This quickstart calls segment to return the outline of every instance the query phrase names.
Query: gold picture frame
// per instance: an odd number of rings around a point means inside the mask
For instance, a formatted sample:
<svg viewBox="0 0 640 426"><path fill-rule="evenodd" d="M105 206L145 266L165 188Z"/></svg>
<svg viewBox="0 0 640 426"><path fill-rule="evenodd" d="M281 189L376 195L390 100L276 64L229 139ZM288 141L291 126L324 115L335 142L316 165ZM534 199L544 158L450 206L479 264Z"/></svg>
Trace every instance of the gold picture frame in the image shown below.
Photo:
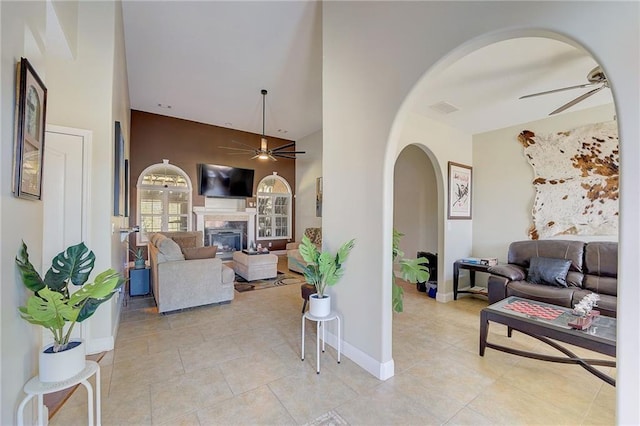
<svg viewBox="0 0 640 426"><path fill-rule="evenodd" d="M44 153L47 89L27 59L23 57L17 65L16 108L15 142L14 149L13 180L13 192L16 197L34 200L40 200L42 196L42 174Z"/></svg>

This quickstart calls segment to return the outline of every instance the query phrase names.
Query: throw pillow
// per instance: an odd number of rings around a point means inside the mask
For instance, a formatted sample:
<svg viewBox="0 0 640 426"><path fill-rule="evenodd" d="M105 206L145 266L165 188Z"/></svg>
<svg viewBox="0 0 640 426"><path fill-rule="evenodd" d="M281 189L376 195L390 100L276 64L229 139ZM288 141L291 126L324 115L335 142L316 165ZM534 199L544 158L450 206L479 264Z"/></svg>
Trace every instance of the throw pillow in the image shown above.
<svg viewBox="0 0 640 426"><path fill-rule="evenodd" d="M571 260L566 259L537 257L531 257L527 278L527 281L538 284L566 287L568 286L566 280L567 274L571 265Z"/></svg>
<svg viewBox="0 0 640 426"><path fill-rule="evenodd" d="M205 247L183 248L182 251L186 260L200 259L215 258L217 250L217 246L203 246Z"/></svg>
<svg viewBox="0 0 640 426"><path fill-rule="evenodd" d="M181 249L191 248L195 248L196 246L196 237L194 236L190 236L188 237L171 237L178 245Z"/></svg>

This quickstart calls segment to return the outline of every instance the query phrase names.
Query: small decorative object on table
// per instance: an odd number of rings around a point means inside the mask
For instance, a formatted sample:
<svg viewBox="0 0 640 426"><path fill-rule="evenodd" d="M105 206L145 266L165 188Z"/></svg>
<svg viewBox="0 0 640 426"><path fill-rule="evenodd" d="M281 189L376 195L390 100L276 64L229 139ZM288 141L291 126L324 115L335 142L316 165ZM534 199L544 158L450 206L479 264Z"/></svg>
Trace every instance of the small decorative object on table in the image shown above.
<svg viewBox="0 0 640 426"><path fill-rule="evenodd" d="M574 329L583 330L588 329L591 325L595 317L599 315L599 311L593 309L600 297L598 294L592 293L585 296L579 303L575 305L572 314L580 316L567 324Z"/></svg>

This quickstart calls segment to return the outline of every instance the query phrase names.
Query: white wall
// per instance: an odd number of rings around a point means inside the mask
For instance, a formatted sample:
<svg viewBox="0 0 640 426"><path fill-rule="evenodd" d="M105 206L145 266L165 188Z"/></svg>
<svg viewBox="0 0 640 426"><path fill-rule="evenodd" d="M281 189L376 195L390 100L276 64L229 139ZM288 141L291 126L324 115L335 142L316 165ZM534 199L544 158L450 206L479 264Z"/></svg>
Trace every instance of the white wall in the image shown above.
<svg viewBox="0 0 640 426"><path fill-rule="evenodd" d="M17 309L28 297L15 270L14 259L22 239L28 244L33 265L42 265L42 202L17 199L11 195L11 166L13 159L13 118L15 79L15 65L22 56L27 56L48 88L47 123L84 129L93 130L93 157L91 161L91 191L88 246L97 254L95 273L111 267L122 271L122 261L112 263L112 259L122 259L118 232L111 234L113 147L113 120L121 120L125 126L125 136L128 140L129 107L123 49L120 2L76 2L77 6L66 4L58 11L64 19L56 24L64 38L53 43L42 38L47 33L47 2L4 2L0 4L1 24L1 49L2 61L0 70L1 130L1 158L0 225L1 229L0 256L2 283L0 287L0 308L2 320L1 350L2 400L0 424L15 424L15 411L23 395L21 388L26 381L37 372L37 356L40 343L40 329L19 318ZM112 345L117 310L106 304L98 309L88 326L91 340ZM75 57L61 55L59 50L49 52L47 46L64 44L65 37L78 37L75 46L67 46L67 52L75 52Z"/></svg>
<svg viewBox="0 0 640 426"><path fill-rule="evenodd" d="M318 131L301 139L296 142L296 150L307 152L296 159L295 218L295 240L298 241L302 238L305 228L322 226L322 217L316 217L316 179L322 176L322 131Z"/></svg>
<svg viewBox="0 0 640 426"><path fill-rule="evenodd" d="M14 198L11 192L14 132L15 66L22 56L27 57L47 86L45 62L45 41L39 36L45 34L46 8L44 3L26 2L0 2L0 52L2 60L0 70L0 110L1 114L0 135L0 174L0 283L0 316L1 320L0 337L0 384L0 424L5 425L15 424L15 411L23 396L22 387L27 380L37 372L37 348L40 343L40 330L20 318L17 308L26 302L27 294L18 275L14 261L22 239L28 245L31 261L35 266L42 263L42 202ZM25 421L30 421L30 413L26 413Z"/></svg>
<svg viewBox="0 0 640 426"><path fill-rule="evenodd" d="M533 170L525 158L522 146L517 138L521 131L528 129L537 134L548 134L572 129L584 125L612 120L616 112L612 104L559 115L490 132L474 135L473 140L473 156L475 165L473 202L474 208L474 222L484 224L473 228L473 256L492 256L505 262L509 244L514 241L529 239L528 230L532 223L532 209L535 192L532 182L534 178ZM586 241L597 240L617 241L619 236L588 236L573 235L554 238L567 238Z"/></svg>
<svg viewBox="0 0 640 426"><path fill-rule="evenodd" d="M357 242L342 283L334 288L337 309L344 317L345 349L357 353L356 362L372 371L371 365L379 364L378 377L386 377L393 372L390 361L391 333L390 294L386 277L391 273L390 248L393 195L393 166L399 151L390 145L400 145L400 136L417 99L411 88L449 63L478 48L503 39L527 35L548 36L581 44L602 64L612 84L621 130L621 200L619 312L618 422L636 424L640 422L640 361L638 357L640 342L637 326L640 321L640 289L636 284L637 265L640 261L640 197L637 191L640 184L639 80L639 5L635 2L479 2L327 2L323 4L323 173L325 184L323 227L326 245L333 249L346 238L355 237ZM450 246L465 244L464 238L445 239L446 255L451 256ZM360 188L357 194L348 196L342 190L345 184ZM467 227L470 236L471 224L455 225L449 221L445 227ZM460 156L471 157L471 147ZM378 251L366 250L371 247L382 248Z"/></svg>

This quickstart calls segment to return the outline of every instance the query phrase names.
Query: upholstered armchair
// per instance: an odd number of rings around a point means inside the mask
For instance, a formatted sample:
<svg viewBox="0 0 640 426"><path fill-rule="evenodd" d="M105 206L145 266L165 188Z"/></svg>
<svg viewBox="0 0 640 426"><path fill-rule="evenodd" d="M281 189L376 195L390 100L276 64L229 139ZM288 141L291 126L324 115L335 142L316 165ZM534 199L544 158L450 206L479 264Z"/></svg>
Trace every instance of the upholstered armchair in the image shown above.
<svg viewBox="0 0 640 426"><path fill-rule="evenodd" d="M299 273L303 273L302 265L306 264L305 263L298 249L300 242L294 242L286 244L288 266L289 270L294 271ZM322 248L322 233L321 228L307 228L304 233L311 241L314 244L320 249Z"/></svg>

